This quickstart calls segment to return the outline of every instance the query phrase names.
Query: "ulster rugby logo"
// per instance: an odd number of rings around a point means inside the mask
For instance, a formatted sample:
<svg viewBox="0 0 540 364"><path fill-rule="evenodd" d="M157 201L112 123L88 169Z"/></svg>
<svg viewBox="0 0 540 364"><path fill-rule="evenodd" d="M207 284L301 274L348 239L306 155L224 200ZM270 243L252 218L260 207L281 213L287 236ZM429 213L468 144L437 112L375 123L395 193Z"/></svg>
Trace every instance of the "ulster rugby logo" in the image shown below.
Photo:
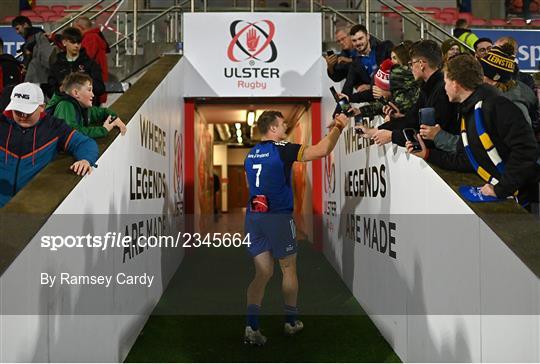
<svg viewBox="0 0 540 364"><path fill-rule="evenodd" d="M324 158L324 189L326 193L335 193L336 182L335 165L333 159L333 155L331 154Z"/></svg>
<svg viewBox="0 0 540 364"><path fill-rule="evenodd" d="M255 60L267 63L275 61L277 57L277 49L273 41L275 33L275 27L274 23L268 20L257 21L252 23L247 21L237 20L231 23L230 28L230 32L232 39L227 50L227 55L230 60L234 62L238 62L250 60Z"/></svg>

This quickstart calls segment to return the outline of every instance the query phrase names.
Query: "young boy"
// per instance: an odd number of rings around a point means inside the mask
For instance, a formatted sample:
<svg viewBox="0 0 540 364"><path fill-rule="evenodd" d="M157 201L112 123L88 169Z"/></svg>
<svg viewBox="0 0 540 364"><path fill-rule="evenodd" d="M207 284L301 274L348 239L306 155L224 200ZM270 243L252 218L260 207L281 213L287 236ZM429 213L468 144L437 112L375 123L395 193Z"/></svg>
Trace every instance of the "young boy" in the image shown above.
<svg viewBox="0 0 540 364"><path fill-rule="evenodd" d="M61 84L65 77L71 73L76 72L81 72L91 76L93 87L93 91L97 98L101 96L105 91L105 86L102 79L101 70L98 64L88 57L85 50L81 48L82 34L77 28L69 27L62 32L62 43L65 48L65 52L60 52L57 56L56 62L51 65L50 73L48 79L48 86L49 96L58 91Z"/></svg>
<svg viewBox="0 0 540 364"><path fill-rule="evenodd" d="M106 136L115 126L119 128L122 135L124 135L127 129L124 123L118 118L114 112L107 108L92 106L94 97L92 86L92 79L87 74L81 73L71 73L63 81L61 88L64 92L55 93L53 97L48 104L46 110L53 113L55 117L65 120L68 125L77 130L83 134L93 138L98 138Z"/></svg>

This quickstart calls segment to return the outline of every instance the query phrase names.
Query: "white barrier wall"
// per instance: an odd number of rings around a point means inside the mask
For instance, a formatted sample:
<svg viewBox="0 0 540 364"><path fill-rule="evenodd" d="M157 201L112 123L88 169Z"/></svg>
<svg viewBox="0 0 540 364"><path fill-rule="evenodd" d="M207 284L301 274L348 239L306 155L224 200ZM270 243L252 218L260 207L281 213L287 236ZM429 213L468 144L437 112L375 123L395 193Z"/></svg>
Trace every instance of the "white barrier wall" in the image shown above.
<svg viewBox="0 0 540 364"><path fill-rule="evenodd" d="M378 147L359 137L350 128L344 131L332 156L326 159L323 175L324 237L325 255L402 360L412 362L510 361L525 362L538 362L540 358L539 280L459 197L423 160L406 154L403 148L392 146ZM336 103L326 94L323 100L323 115L331 115Z"/></svg>
<svg viewBox="0 0 540 364"><path fill-rule="evenodd" d="M53 251L42 247L40 237L46 235L86 235L103 236L110 231L132 236L173 235L182 230L184 194L183 158L183 113L182 65L180 61L144 103L129 122L127 134L116 139L97 161L98 166L91 175L85 177L62 203L41 230L0 278L1 302L0 361L8 362L119 362L124 360L142 327L183 257L183 248L141 248L134 245L104 249L92 248L66 247ZM62 272L74 276L110 275L113 281L108 287L98 284L59 284ZM51 288L44 284L42 274L58 278ZM141 277L136 285L125 284L125 276Z"/></svg>

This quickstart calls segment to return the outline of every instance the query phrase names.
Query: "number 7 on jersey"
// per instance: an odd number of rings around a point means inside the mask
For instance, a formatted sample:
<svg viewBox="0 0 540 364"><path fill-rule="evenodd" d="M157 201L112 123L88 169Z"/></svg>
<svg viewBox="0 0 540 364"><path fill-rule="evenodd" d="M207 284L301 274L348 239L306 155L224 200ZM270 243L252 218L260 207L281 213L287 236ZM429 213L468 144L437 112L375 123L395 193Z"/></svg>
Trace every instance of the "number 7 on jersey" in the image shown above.
<svg viewBox="0 0 540 364"><path fill-rule="evenodd" d="M256 170L257 170L256 177L256 179L255 186L258 187L260 186L260 176L262 169L262 164L253 164L252 168Z"/></svg>

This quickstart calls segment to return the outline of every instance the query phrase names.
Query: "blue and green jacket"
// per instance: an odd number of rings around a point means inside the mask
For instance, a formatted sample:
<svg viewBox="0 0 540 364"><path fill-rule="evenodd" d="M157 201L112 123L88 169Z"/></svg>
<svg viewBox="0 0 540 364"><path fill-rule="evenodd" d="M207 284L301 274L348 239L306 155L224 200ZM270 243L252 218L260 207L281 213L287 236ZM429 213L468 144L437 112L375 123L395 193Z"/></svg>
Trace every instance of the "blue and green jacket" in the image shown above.
<svg viewBox="0 0 540 364"><path fill-rule="evenodd" d="M64 121L53 116L48 113L42 113L39 120L33 127L23 128L13 120L11 111L7 111L0 115L0 207L4 206L9 200L49 163L53 160L59 151L65 151L74 156L76 160L86 159L93 166L98 158L98 147L94 140L83 135L67 125Z"/></svg>

